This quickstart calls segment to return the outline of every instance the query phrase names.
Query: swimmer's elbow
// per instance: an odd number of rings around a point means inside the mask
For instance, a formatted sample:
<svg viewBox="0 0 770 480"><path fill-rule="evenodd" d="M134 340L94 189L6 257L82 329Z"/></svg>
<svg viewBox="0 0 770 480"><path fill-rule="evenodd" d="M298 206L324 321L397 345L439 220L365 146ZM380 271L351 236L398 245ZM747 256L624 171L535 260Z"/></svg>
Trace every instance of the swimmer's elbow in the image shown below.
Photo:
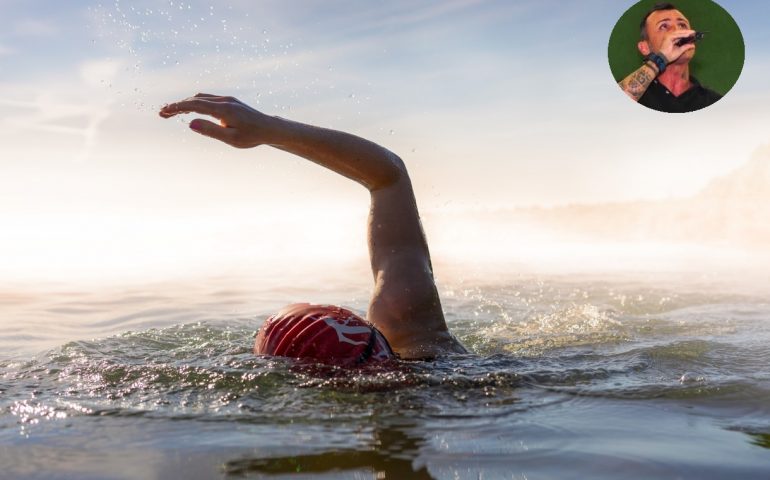
<svg viewBox="0 0 770 480"><path fill-rule="evenodd" d="M406 166L402 159L398 155L385 149L385 154L383 160L383 167L379 173L369 186L369 191L374 191L389 187L398 183L403 180L408 180L409 178Z"/></svg>

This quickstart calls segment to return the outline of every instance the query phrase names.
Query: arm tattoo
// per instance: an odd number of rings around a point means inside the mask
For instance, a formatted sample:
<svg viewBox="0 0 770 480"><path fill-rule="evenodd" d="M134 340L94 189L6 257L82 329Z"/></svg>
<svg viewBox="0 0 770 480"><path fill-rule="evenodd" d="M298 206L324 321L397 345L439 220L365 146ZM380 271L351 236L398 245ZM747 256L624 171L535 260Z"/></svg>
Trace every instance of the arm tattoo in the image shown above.
<svg viewBox="0 0 770 480"><path fill-rule="evenodd" d="M637 103L654 79L655 76L651 67L646 64L632 73L620 82L619 85L624 91L628 95Z"/></svg>

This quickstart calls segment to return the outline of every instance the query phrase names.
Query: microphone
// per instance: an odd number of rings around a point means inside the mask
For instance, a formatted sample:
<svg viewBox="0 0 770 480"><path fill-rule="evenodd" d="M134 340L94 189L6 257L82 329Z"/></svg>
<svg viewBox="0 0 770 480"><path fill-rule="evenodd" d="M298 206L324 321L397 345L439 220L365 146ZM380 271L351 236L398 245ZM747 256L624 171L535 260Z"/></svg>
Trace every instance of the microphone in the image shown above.
<svg viewBox="0 0 770 480"><path fill-rule="evenodd" d="M694 36L687 37L678 39L675 43L676 46L682 46L690 43L694 43L699 41L703 39L708 32L704 31L705 32L696 32Z"/></svg>

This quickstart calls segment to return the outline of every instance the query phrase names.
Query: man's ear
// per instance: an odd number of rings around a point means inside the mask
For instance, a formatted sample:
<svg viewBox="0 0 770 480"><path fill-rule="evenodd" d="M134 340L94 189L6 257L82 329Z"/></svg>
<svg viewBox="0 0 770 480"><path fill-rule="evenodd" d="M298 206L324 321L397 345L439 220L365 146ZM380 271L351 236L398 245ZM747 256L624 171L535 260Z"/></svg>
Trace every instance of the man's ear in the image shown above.
<svg viewBox="0 0 770 480"><path fill-rule="evenodd" d="M642 40L637 43L637 47L640 52L643 56L648 56L651 52L651 50L649 44L646 40Z"/></svg>

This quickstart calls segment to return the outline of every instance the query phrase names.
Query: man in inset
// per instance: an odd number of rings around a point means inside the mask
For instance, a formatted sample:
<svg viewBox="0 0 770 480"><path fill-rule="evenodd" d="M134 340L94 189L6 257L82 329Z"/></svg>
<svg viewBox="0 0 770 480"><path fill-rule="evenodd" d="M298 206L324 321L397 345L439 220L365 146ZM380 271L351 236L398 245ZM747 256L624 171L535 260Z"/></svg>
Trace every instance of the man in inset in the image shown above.
<svg viewBox="0 0 770 480"><path fill-rule="evenodd" d="M696 32L691 29L688 19L671 3L658 3L645 15L640 24L641 39L636 46L645 58L644 64L619 83L624 92L635 101L649 108L670 113L681 113L699 110L712 104L721 99L721 95L703 86L690 74L689 64L696 52L695 40Z"/></svg>

